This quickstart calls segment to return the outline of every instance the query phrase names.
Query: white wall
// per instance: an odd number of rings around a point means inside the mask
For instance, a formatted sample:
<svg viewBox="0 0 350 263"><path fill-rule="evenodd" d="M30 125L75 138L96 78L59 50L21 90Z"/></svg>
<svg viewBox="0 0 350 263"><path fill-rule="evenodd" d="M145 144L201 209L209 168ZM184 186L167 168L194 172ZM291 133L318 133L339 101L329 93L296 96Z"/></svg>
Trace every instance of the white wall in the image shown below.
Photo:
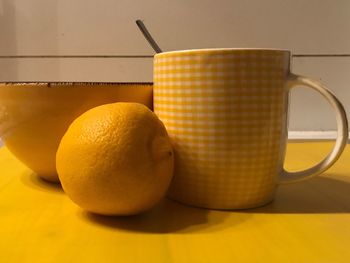
<svg viewBox="0 0 350 263"><path fill-rule="evenodd" d="M341 99L350 115L350 90L347 88L350 82L350 1L346 0L252 0L248 1L228 0L179 0L175 1L157 0L17 0L0 0L0 81L121 81L125 82L142 81L152 81L152 58L153 52L136 27L134 21L139 18L144 21L163 50L212 47L262 47L291 49L298 56L293 58L293 71L322 81L332 89ZM296 131L321 130L335 130L335 124L333 115L327 104L317 95L305 89L293 91L291 107L290 129Z"/></svg>

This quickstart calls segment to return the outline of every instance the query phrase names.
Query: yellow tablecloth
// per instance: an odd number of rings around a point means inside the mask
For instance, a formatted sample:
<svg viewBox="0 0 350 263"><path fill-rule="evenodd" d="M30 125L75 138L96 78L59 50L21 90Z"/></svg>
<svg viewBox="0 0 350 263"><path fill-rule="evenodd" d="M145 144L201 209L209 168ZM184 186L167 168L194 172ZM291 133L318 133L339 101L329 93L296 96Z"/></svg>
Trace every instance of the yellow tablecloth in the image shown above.
<svg viewBox="0 0 350 263"><path fill-rule="evenodd" d="M42 181L13 157L4 146L0 150L0 262L29 262L33 263L46 262L153 262L303 262L307 263L316 262L350 262L350 150L348 146L341 159L326 173L316 178L292 185L280 186L275 201L269 205L262 208L242 211L213 211L185 206L166 199L154 209L140 216L121 218L103 217L86 213L69 200L60 187ZM286 164L287 169L294 170L310 166L322 158L332 145L326 141L316 143L289 143Z"/></svg>

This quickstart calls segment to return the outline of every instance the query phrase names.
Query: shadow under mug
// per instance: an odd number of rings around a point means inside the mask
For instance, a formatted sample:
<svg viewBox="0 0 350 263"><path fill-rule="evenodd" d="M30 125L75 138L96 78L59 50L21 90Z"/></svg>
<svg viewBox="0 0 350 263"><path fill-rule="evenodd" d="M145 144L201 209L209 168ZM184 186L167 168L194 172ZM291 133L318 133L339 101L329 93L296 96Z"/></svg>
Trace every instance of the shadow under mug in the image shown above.
<svg viewBox="0 0 350 263"><path fill-rule="evenodd" d="M332 92L317 82L290 72L291 51L283 50L257 49L202 49L167 52L156 54L154 61L154 111L164 123L173 142L175 153L175 174L168 193L169 197L187 204L214 209L240 209L256 207L270 202L274 196L278 185L302 180L321 173L330 167L339 157L346 145L348 137L347 117L344 108ZM311 168L297 172L288 172L283 168L288 132L288 120L289 92L291 88L301 85L309 87L321 93L334 109L336 114L338 133L334 148L326 158Z"/></svg>

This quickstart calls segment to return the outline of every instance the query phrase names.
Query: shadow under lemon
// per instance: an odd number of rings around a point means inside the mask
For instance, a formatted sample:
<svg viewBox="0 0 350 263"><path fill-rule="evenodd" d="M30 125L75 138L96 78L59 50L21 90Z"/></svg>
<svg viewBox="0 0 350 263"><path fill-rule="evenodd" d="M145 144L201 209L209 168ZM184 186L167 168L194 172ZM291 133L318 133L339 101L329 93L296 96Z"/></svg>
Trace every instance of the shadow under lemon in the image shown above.
<svg viewBox="0 0 350 263"><path fill-rule="evenodd" d="M224 221L227 220L230 215L227 211L213 211L206 209L198 208L184 205L165 197L156 207L144 213L137 215L120 217L104 216L91 213L80 210L78 216L87 222L110 228L134 232L155 233L159 234L174 233L199 233L217 231L223 228L227 228L227 223L223 224ZM234 226L241 223L246 220L251 215L236 213L236 216L230 218L230 226Z"/></svg>

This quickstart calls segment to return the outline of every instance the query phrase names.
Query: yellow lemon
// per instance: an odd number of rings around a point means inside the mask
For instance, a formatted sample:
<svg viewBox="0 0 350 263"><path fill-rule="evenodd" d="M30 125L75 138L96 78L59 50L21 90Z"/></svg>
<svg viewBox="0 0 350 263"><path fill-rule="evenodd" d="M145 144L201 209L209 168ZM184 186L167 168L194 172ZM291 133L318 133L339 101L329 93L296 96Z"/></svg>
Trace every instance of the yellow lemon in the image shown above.
<svg viewBox="0 0 350 263"><path fill-rule="evenodd" d="M91 212L108 215L128 215L142 212L152 207L164 196L170 183L173 173L174 154L168 135L164 126L155 114L145 106L137 103L114 103L96 107L82 114L71 124L61 141L56 156L56 166L63 189L74 202L84 209Z"/></svg>

